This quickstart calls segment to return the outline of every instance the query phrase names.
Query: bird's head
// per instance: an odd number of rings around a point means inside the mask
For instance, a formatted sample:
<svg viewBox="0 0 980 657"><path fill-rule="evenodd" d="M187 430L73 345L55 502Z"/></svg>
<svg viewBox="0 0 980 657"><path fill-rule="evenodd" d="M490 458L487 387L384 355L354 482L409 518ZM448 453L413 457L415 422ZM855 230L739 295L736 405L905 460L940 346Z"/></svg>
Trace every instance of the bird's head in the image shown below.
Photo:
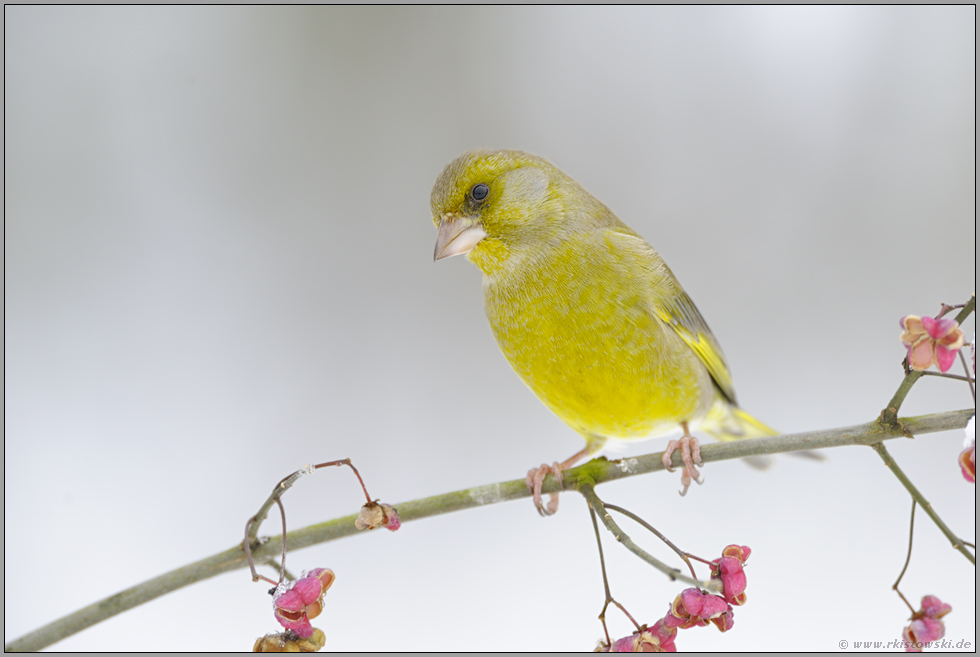
<svg viewBox="0 0 980 657"><path fill-rule="evenodd" d="M433 219L438 231L433 260L464 254L488 275L504 265L514 256L534 253L549 243L557 243L567 228L566 210L569 194L587 194L574 181L544 159L519 151L472 151L463 154L446 167L436 181L431 196Z"/></svg>

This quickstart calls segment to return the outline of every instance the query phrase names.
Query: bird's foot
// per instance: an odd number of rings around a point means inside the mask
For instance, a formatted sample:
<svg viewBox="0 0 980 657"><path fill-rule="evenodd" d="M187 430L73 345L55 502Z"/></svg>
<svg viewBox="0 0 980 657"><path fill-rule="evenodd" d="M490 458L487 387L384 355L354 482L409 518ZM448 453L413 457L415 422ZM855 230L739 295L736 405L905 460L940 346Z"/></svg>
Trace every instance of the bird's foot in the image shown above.
<svg viewBox="0 0 980 657"><path fill-rule="evenodd" d="M542 487L547 474L553 474L558 484L563 488L564 471L569 469L576 463L596 449L591 449L588 445L568 459L561 463L556 462L551 465L543 464L539 467L530 470L527 475L526 482L527 487L532 494L535 507L541 516L549 516L556 514L559 504L558 493L550 493L549 503L545 506L542 501ZM601 438L599 443L601 447Z"/></svg>
<svg viewBox="0 0 980 657"><path fill-rule="evenodd" d="M703 465L700 454L700 444L698 440L689 434L686 424L683 424L684 434L679 440L669 442L662 458L663 465L667 471L672 472L671 459L672 453L680 447L683 465L681 481L683 489L679 492L681 496L685 496L693 480L700 485L703 481L696 466Z"/></svg>
<svg viewBox="0 0 980 657"><path fill-rule="evenodd" d="M539 467L529 470L525 483L532 494L534 504L540 516L550 516L557 512L559 502L558 493L550 493L550 498L547 505L543 505L542 492L543 482L548 474L553 474L559 485L563 485L563 473L562 464L556 462L551 465L543 464Z"/></svg>

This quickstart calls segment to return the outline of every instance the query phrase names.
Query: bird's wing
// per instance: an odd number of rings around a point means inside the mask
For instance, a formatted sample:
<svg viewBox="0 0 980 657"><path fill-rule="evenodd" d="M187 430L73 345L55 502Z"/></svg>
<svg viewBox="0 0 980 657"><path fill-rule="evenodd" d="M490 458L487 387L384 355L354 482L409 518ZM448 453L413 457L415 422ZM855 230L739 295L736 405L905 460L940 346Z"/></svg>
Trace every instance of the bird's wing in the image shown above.
<svg viewBox="0 0 980 657"><path fill-rule="evenodd" d="M614 245L636 255L654 277L670 284L661 283L650 287L659 293L650 295L650 306L655 315L673 330L698 357L707 369L720 392L732 404L736 404L735 394L730 373L721 348L701 314L662 259L647 242L627 229L607 229L604 236Z"/></svg>

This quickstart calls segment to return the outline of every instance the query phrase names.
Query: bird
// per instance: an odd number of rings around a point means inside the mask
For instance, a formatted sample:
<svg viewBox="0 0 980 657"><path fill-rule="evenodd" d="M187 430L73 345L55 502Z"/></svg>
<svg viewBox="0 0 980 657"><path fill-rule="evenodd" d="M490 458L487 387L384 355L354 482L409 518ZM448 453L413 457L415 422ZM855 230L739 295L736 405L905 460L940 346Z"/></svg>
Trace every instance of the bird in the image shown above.
<svg viewBox="0 0 980 657"><path fill-rule="evenodd" d="M668 471L673 450L682 450L682 496L694 480L700 483L700 443L690 432L697 427L722 441L778 434L738 406L728 365L718 342L703 317L657 251L581 185L544 158L514 150L472 150L459 156L442 170L431 192L432 219L437 229L434 261L462 254L482 272L485 312L498 346L512 368L543 404L585 439L585 447L567 460L531 469L525 479L539 514L549 516L558 510L558 494L554 492L545 506L541 490L546 475L553 474L560 484L563 472L585 457L596 454L610 441L648 439L682 430L681 439L670 441L662 459Z"/></svg>

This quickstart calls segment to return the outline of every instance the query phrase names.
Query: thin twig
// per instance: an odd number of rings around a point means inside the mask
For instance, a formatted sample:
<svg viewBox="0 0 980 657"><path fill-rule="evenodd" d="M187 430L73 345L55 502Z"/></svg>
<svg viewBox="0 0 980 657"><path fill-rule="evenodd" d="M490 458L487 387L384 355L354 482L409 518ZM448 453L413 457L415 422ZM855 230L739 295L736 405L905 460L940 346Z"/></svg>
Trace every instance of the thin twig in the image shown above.
<svg viewBox="0 0 980 657"><path fill-rule="evenodd" d="M700 581L695 578L690 578L682 574L680 570L669 566L658 560L638 546L631 539L612 519L606 510L603 501L595 494L594 487L590 484L584 484L579 487L579 492L585 497L590 509L597 513L608 530L613 534L614 538L630 551L663 573L671 580L677 580L716 593L720 593L719 583L708 581Z"/></svg>
<svg viewBox="0 0 980 657"><path fill-rule="evenodd" d="M357 478L362 488L367 503L370 503L372 500L367 490L363 480L357 469L353 464L349 458L345 459L322 463L314 466L314 469L318 469L326 467L346 465L349 466Z"/></svg>
<svg viewBox="0 0 980 657"><path fill-rule="evenodd" d="M248 550L246 544L254 544L260 526L267 516L269 511L278 498L298 480L302 477L312 473L315 469L313 466L309 465L303 469L295 472L289 475L278 482L257 513L250 518L246 525L246 533L243 545L244 550ZM254 579L254 567L253 569L253 581Z"/></svg>
<svg viewBox="0 0 980 657"><path fill-rule="evenodd" d="M349 458L312 465L307 465L302 469L292 473L279 481L258 512L247 521L245 528L245 536L242 545L248 565L250 569L253 582L263 580L277 585L283 581L286 575L285 563L287 551L285 537L283 540L279 582L275 582L257 572L252 554L252 547L253 543L257 545L257 533L261 522L265 519L272 504L277 504L280 508L282 519L282 536L286 537L286 527L285 512L281 500L282 495L303 476L311 474L316 470L325 467L346 465L351 468L359 481L368 503L372 502L363 480L356 468Z"/></svg>
<svg viewBox="0 0 980 657"><path fill-rule="evenodd" d="M922 371L922 376L928 376L944 378L967 382L972 390L974 381L971 377L960 375L941 372L930 371ZM962 354L960 354L960 355L962 359Z"/></svg>
<svg viewBox="0 0 980 657"><path fill-rule="evenodd" d="M936 319L940 319L953 310L957 309L964 308L966 304L949 305L944 302L941 302L941 309L939 313L936 317Z"/></svg>
<svg viewBox="0 0 980 657"><path fill-rule="evenodd" d="M641 525L659 538L669 547L686 563L690 570L693 578L697 579L697 575L691 562L688 553L684 552L677 547L659 531L640 517L621 507L608 503L604 503L607 509L613 510L625 515Z"/></svg>
<svg viewBox="0 0 980 657"><path fill-rule="evenodd" d="M281 511L282 527L282 553L279 580L278 584L280 584L284 581L285 575L285 567L287 552L287 536L286 519L284 507L280 498L276 498L276 503Z"/></svg>
<svg viewBox="0 0 980 657"><path fill-rule="evenodd" d="M976 400L975 385L975 378L970 377L971 372L971 368L967 364L962 349L958 353L959 358L966 374L966 375L974 402L974 404Z"/></svg>
<svg viewBox="0 0 980 657"><path fill-rule="evenodd" d="M250 570L252 579L253 582L258 581L261 577L256 570L251 548L249 538L249 530L252 524L256 521L256 517L254 516L248 520L245 527L245 535L243 539L242 545L245 555L247 564Z"/></svg>
<svg viewBox="0 0 980 657"><path fill-rule="evenodd" d="M242 544L245 554L247 562L251 572L253 582L263 580L269 583L277 586L284 581L286 574L285 564L287 551L286 544L286 525L285 510L280 498L276 497L274 501L278 505L281 512L282 524L282 552L280 564L278 564L279 574L279 578L278 582L272 580L258 573L256 569L248 536L249 528L255 521L255 516L249 519L246 525L245 531L246 537ZM270 558L268 561L275 564L274 560Z"/></svg>
<svg viewBox="0 0 980 657"><path fill-rule="evenodd" d="M269 510L276 501L303 476L311 474L316 470L327 467L345 465L350 467L358 479L366 498L366 502L372 502L361 476L349 458L313 465L309 465L283 478L275 487L260 509L247 523L246 542L254 543L260 526L267 516Z"/></svg>
<svg viewBox="0 0 980 657"><path fill-rule="evenodd" d="M914 615L915 610L901 592L898 587L907 570L911 558L914 533L914 516L917 503L913 498L910 518L909 539L909 545L906 559L900 574L892 587L909 608Z"/></svg>
<svg viewBox="0 0 980 657"><path fill-rule="evenodd" d="M590 506L589 510L593 525L599 551L601 569L605 594L605 599L603 607L598 617L602 624L606 639L606 646L612 645L605 618L606 612L610 603L615 604L634 625L639 632L641 627L623 605L616 601L612 596L605 567L603 551L595 512Z"/></svg>
<svg viewBox="0 0 980 657"><path fill-rule="evenodd" d="M914 501L926 512L940 530L950 541L953 547L965 556L975 566L975 556L970 553L959 539L947 526L933 509L931 505L900 468L882 443L878 443L871 446L878 454L912 496Z"/></svg>
<svg viewBox="0 0 980 657"><path fill-rule="evenodd" d="M278 572L288 580L293 580L297 578L287 569L282 566L279 561L273 558L268 558L263 562L268 566Z"/></svg>
<svg viewBox="0 0 980 657"><path fill-rule="evenodd" d="M602 624L606 638L606 645L611 645L611 639L605 621L605 613L608 606L611 595L605 565L601 539L596 518L595 512L590 506L589 510L598 547L600 561L600 565L605 595L605 603L598 618Z"/></svg>

